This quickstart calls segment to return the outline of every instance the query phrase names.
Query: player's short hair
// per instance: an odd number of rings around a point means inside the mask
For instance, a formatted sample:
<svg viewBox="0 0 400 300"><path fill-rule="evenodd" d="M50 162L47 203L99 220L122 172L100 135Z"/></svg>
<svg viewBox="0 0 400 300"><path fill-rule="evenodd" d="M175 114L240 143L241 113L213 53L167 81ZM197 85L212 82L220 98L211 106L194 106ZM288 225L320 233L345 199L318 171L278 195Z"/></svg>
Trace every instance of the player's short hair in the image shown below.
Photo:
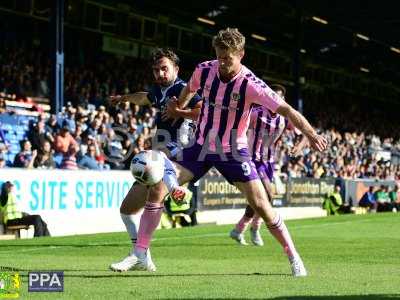
<svg viewBox="0 0 400 300"><path fill-rule="evenodd" d="M172 49L168 48L157 48L152 52L151 59L151 64L153 65L160 59L165 57L172 61L175 66L179 66L179 58L175 52Z"/></svg>
<svg viewBox="0 0 400 300"><path fill-rule="evenodd" d="M274 91L276 92L281 91L283 96L286 96L286 89L283 85L277 84L273 84L269 86L271 87L270 88Z"/></svg>
<svg viewBox="0 0 400 300"><path fill-rule="evenodd" d="M228 28L219 31L218 34L213 37L212 44L214 48L218 48L220 49L227 50L229 49L235 51L233 52L241 51L244 49L245 43L245 38L243 34L239 32L240 31L236 28Z"/></svg>

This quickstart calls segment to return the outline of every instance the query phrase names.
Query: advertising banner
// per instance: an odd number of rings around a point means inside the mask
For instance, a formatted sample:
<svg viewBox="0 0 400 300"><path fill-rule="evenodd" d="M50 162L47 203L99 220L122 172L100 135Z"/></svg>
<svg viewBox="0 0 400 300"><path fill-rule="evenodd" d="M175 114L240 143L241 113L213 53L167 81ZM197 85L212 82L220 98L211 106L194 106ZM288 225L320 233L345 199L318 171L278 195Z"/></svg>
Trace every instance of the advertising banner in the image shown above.
<svg viewBox="0 0 400 300"><path fill-rule="evenodd" d="M321 179L309 178L291 178L287 185L287 195L286 193L287 204L290 206L321 206L323 201L324 196L328 193L330 193L334 190L335 178L325 178Z"/></svg>
<svg viewBox="0 0 400 300"><path fill-rule="evenodd" d="M14 185L14 189L18 207L22 211L31 214L39 214L47 224L52 235L64 235L105 232L124 231L124 226L120 218L119 207L134 180L129 171L109 171L103 172L82 170L78 171L58 170L37 170L15 169L0 169L0 182L11 181Z"/></svg>

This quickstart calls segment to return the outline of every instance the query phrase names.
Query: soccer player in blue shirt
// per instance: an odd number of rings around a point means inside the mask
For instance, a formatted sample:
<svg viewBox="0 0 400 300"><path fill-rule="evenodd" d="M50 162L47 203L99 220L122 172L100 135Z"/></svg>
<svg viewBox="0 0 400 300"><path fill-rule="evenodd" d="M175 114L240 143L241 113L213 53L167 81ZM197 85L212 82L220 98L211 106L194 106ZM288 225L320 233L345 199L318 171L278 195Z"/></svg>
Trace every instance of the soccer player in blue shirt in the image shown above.
<svg viewBox="0 0 400 300"><path fill-rule="evenodd" d="M173 110L167 110L167 104L171 98L179 96L186 83L178 77L179 67L179 58L172 50L159 48L154 51L151 60L153 73L155 81L148 92L140 92L119 96L111 97L111 104L115 105L119 103L128 101L133 104L144 106L144 105L156 107L159 111L156 117L157 132L154 140L158 146L153 145L153 149L156 148L163 151L169 157L174 156L180 151L182 147L190 138L190 131L198 117L202 106L201 98L197 95L192 98L187 108L181 109L177 107ZM135 182L121 204L120 211L121 217L131 238L134 247L136 242L138 225L138 220L137 213L144 207L147 197L148 187ZM115 271L128 271L132 265L129 254L125 259L117 263L112 264L110 268ZM166 170L174 169L173 165L166 159ZM168 180L169 177L165 174L164 181Z"/></svg>

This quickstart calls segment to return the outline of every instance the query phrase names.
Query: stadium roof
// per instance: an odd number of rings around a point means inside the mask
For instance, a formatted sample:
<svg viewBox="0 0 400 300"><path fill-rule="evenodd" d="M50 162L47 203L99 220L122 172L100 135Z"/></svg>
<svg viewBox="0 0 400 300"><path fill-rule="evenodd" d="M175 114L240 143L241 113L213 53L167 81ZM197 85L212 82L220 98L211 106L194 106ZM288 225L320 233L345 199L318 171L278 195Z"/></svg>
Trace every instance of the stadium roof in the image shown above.
<svg viewBox="0 0 400 300"><path fill-rule="evenodd" d="M296 6L303 17L302 47L306 55L310 55L317 60L348 68L353 68L359 70L363 67L376 75L395 82L399 80L400 54L395 50L400 49L400 18L398 14L398 1L352 0L325 1L315 0L254 0L250 2L227 0L206 0L196 1L154 0L150 1L138 0L133 1L125 0L125 2L145 11L167 16L171 19L176 18L187 23L196 22L197 17L203 17L215 22L215 26L204 24L214 30L228 26L240 28L248 37L253 33L266 38L266 41L257 41L268 47L292 51L296 42L296 30L299 29ZM317 18L327 21L327 25L319 22Z"/></svg>

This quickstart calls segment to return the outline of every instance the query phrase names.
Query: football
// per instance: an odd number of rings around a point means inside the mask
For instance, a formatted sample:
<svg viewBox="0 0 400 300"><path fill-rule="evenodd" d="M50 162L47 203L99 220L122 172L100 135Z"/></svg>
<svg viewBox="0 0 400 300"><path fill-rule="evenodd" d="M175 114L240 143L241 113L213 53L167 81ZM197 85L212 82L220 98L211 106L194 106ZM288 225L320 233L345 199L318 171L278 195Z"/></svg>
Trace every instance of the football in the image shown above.
<svg viewBox="0 0 400 300"><path fill-rule="evenodd" d="M161 152L153 150L145 150L147 151L142 151L135 155L132 160L130 165L130 169L132 174L137 181L142 184L148 186L154 185L161 181L163 177L164 173L164 157Z"/></svg>

